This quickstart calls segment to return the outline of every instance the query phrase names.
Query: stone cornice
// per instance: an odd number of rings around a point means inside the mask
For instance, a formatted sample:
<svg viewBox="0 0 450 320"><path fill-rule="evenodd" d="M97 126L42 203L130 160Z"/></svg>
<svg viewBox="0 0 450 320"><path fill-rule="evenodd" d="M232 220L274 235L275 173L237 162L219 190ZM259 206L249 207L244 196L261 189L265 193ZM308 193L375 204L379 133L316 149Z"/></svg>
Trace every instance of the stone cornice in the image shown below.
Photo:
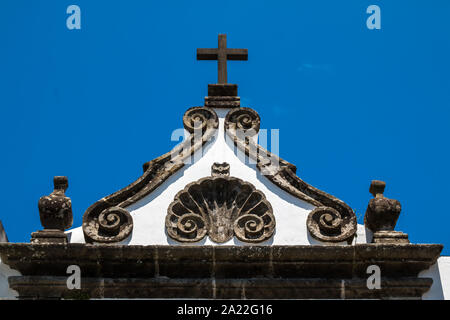
<svg viewBox="0 0 450 320"><path fill-rule="evenodd" d="M254 298L268 298L268 290L273 294L283 291L284 283L288 283L290 298L316 298L320 288L329 288L319 297L324 298L339 298L336 293L343 280L352 291L347 292L347 298L354 297L376 298L391 297L413 297L418 298L431 287L432 279L417 278L418 274L435 263L442 249L442 245L430 244L362 244L347 246L338 245L324 246L311 245L299 246L160 246L93 245L85 244L21 244L5 243L0 245L0 255L3 262L20 272L22 276L10 278L10 285L24 297L44 292L50 285L52 293L59 292L60 296L73 294L63 286L62 278L67 279L66 269L70 265L78 265L81 270L82 283L88 283L85 293L91 297L95 297L101 283L118 284L118 291L111 290L103 297L133 297L129 290L137 285L146 288L140 297L171 297L173 287L178 287L176 297L192 298L190 297L212 298L211 287L213 278L224 285L223 290L216 288L215 297L238 298L230 288L245 284ZM385 291L370 290L363 284L368 276L366 272L369 265L380 266L382 283L386 284ZM204 283L205 289L199 292L195 288L198 283ZM151 289L152 284L161 287L159 294ZM166 281L167 288L163 289Z"/></svg>

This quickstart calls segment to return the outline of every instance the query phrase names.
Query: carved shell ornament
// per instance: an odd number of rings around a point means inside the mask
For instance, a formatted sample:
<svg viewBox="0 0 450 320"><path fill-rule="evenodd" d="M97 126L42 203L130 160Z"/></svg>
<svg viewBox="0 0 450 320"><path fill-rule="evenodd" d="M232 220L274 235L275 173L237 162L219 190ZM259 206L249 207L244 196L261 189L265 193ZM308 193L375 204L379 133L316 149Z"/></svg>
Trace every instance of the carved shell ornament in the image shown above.
<svg viewBox="0 0 450 320"><path fill-rule="evenodd" d="M212 176L204 178L189 184L175 196L174 200L169 206L166 218L166 229L169 236L173 239L180 242L198 242L208 235L213 242L224 243L236 236L240 241L254 243L263 242L271 237L275 229L275 220L272 207L261 191L255 189L253 185L240 179L229 176L229 165L225 163L221 164L215 163L212 168Z"/></svg>

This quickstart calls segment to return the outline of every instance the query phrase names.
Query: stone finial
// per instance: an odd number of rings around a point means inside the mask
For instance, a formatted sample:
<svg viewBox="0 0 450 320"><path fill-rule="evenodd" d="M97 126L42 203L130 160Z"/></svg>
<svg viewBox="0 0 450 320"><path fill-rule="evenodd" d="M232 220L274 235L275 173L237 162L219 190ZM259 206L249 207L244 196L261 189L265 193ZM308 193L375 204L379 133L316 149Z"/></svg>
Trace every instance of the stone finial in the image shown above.
<svg viewBox="0 0 450 320"><path fill-rule="evenodd" d="M73 219L71 203L71 199L64 194L68 187L68 179L64 176L54 176L54 190L50 195L41 197L39 200L38 205L41 223L44 228L44 230L32 233L31 243L67 243L67 237L64 232L64 231L72 226Z"/></svg>
<svg viewBox="0 0 450 320"><path fill-rule="evenodd" d="M364 220L364 225L374 233L372 242L379 243L409 243L408 235L394 230L396 224L401 211L401 205L398 200L385 198L383 194L386 184L384 181L373 180L369 189L369 191L375 197L369 201Z"/></svg>

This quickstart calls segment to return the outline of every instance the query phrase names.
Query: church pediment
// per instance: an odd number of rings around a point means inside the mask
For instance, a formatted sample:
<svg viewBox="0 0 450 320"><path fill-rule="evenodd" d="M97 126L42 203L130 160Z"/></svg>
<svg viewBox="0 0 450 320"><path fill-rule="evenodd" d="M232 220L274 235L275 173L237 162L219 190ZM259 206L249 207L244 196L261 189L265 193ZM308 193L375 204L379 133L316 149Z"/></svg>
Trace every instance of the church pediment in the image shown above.
<svg viewBox="0 0 450 320"><path fill-rule="evenodd" d="M129 215L129 208L135 208L137 203L145 202L152 197L152 193L187 165L191 171L198 167L202 168L198 172L205 172L205 161L210 168L212 164L201 159L207 156L213 163L225 160L215 154L220 153L222 157L226 154L243 164L247 171L244 175L248 175L257 170L258 183L272 184L275 188L274 194L286 193L309 205L309 219L304 218L309 237L321 242L346 242L351 243L357 231L356 217L352 209L342 201L313 187L296 176L296 167L260 146L255 142L260 126L260 117L254 109L241 107L225 108L194 107L187 110L183 118L183 123L188 135L182 143L166 154L144 164L144 174L137 180L125 188L100 200L87 209L83 217L83 232L86 242L111 243L123 241L133 233L133 214ZM224 239L230 239L230 226L220 229L224 234L213 233L208 235L214 242L222 243ZM205 215L202 220L196 220L200 225L203 233L214 225L209 223L210 215ZM169 237L178 241L196 242L173 235L173 228L167 228ZM222 150L212 155L206 148ZM204 174L188 182L193 183L207 175ZM274 219L283 206L273 213ZM249 238L241 237L236 238L250 242ZM263 236L260 241L266 240L271 237ZM199 242L203 237L193 236ZM165 194L159 197L174 197ZM241 179L246 177L236 176L235 179ZM170 210L169 205L163 211ZM169 189L168 185L160 188ZM158 203L159 199L151 199ZM152 215L157 216L153 209ZM218 91L221 95L224 91ZM216 112L220 113L220 118Z"/></svg>
<svg viewBox="0 0 450 320"><path fill-rule="evenodd" d="M174 198L173 190L169 191L174 184L173 179L183 181L184 186L208 175L205 171L215 162L234 161L233 170L236 165L242 170L234 178L246 180L247 176L254 177L257 170L256 187L264 185L271 191L266 191L268 197L281 198L285 202L274 206L273 219L289 206L298 207L288 210L293 216L288 218L293 226L297 219L302 219L303 227L297 227L298 232L307 233L308 242L301 241L291 236L292 244L300 244L311 243L313 238L317 242L352 243L358 228L355 215L352 209L342 201L306 183L296 175L296 167L260 146L257 142L261 119L257 112L250 108L241 107L236 85L227 83L226 60L246 60L248 56L247 49L226 49L226 38L221 34L218 49L198 49L196 57L200 60L218 59L218 84L208 85L208 94L203 107L195 107L188 109L183 117L183 124L187 134L185 140L169 152L145 164L143 175L128 186L98 201L88 208L84 214L82 228L85 241L89 243L117 243L125 240L133 235L137 216L145 212L161 232L161 214L170 208L166 201L160 198ZM215 225L209 222L213 215L201 215L191 217L201 225L201 232L192 238L200 241L203 237L198 236ZM228 226L208 235L216 242L222 243L224 238L230 240L231 228ZM169 227L168 237L180 241L182 237L173 235L178 232L183 233L182 228L176 229ZM189 180L184 182L187 177L186 172L196 171ZM150 202L165 203L157 207L158 213ZM158 189L162 194L155 198L152 194ZM207 150L209 147L215 150L213 155ZM284 192L298 200L292 201ZM148 210L141 209L145 202ZM259 240L266 240L271 237L265 236ZM236 162L234 158L239 158L240 162ZM172 185L167 185L170 178ZM182 176L177 175L182 170ZM284 228L281 223L278 228ZM162 244L151 242L147 244ZM269 182L272 186L266 186Z"/></svg>
<svg viewBox="0 0 450 320"><path fill-rule="evenodd" d="M72 225L71 199L64 194L69 185L67 177L54 177L54 192L39 199L39 213L44 229L33 233L30 244L0 243L0 261L21 273L8 276L8 287L17 291L21 298L71 298L83 296L89 298L260 298L327 298L420 298L431 286L434 280L417 275L435 264L443 245L410 244L407 234L394 230L401 210L400 202L384 197L385 182L373 180L369 190L373 195L366 212L363 226L357 224L355 213L345 202L308 184L296 175L296 167L258 144L261 121L259 114L252 108L241 107L236 85L227 83L226 60L247 60L247 49L227 49L225 36L220 34L218 49L198 49L197 56L200 60L218 60L218 84L209 85L204 106L188 108L183 117L185 140L167 153L143 165L143 175L126 187L94 203L84 213L82 227L65 231ZM83 274L79 291L67 288L67 265L79 267ZM380 278L381 287L376 290L368 286L367 272L374 266L382 270Z"/></svg>

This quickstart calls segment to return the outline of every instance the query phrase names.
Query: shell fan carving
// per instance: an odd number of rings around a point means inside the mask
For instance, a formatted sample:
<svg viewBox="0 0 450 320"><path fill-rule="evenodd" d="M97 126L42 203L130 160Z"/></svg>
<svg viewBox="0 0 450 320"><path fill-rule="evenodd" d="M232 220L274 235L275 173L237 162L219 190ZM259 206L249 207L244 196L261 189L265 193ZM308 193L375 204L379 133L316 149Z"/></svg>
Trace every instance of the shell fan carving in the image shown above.
<svg viewBox="0 0 450 320"><path fill-rule="evenodd" d="M168 235L173 239L182 242L198 242L208 235L213 242L223 243L233 238L234 234L242 242L258 243L266 240L272 236L275 229L275 220L272 207L261 191L255 189L253 185L238 178L226 176L214 176L204 178L189 184L175 196L174 201L170 204L166 218L166 227Z"/></svg>

